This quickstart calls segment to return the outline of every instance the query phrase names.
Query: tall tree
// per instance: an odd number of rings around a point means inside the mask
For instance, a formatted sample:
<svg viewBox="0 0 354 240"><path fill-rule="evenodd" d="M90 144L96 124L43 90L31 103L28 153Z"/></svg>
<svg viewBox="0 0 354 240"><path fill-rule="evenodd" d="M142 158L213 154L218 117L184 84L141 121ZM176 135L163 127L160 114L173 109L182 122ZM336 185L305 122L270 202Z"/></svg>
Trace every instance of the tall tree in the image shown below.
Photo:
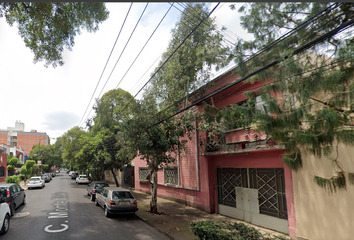
<svg viewBox="0 0 354 240"><path fill-rule="evenodd" d="M164 53L161 61L156 69L157 73L153 77L149 86L144 95L152 94L157 101L159 109L162 109L173 104L206 83L209 79L212 69L222 67L227 64L227 54L229 49L222 44L223 36L217 29L215 22L215 18L208 17L209 13L205 3L188 3L185 9L182 13L174 28L171 30L172 36L167 49ZM201 21L203 22L198 26Z"/></svg>
<svg viewBox="0 0 354 240"><path fill-rule="evenodd" d="M175 157L184 150L187 139L194 130L194 114L189 114L192 112L186 112L173 119L169 119L164 122L164 124L156 124L159 119L154 118L152 109L156 108L155 104L144 99L136 105L134 118L124 122L122 127L125 138L125 142L132 148L133 148L140 158L145 161L148 167L149 175L149 186L151 191L150 212L153 213L158 213L157 204L157 190L158 184L157 174L159 167L165 166L176 161ZM167 117L161 115L159 117Z"/></svg>
<svg viewBox="0 0 354 240"><path fill-rule="evenodd" d="M96 135L100 137L99 143L97 146L94 161L101 160L104 168L110 170L115 180L116 186L120 186L114 171L122 168L133 160L136 153L126 145L122 137L120 124L124 121L130 118L132 113L131 110L135 105L135 101L130 93L120 88L109 91L102 96L102 98L97 100L94 109L96 113L92 120L88 122L91 136Z"/></svg>
<svg viewBox="0 0 354 240"><path fill-rule="evenodd" d="M87 132L77 126L76 126L65 132L62 136L62 140L63 154L62 156L64 161L69 162L72 169L79 170L83 171L87 169L79 168L78 160L77 156L82 148L87 142L87 137L86 139Z"/></svg>
<svg viewBox="0 0 354 240"><path fill-rule="evenodd" d="M100 2L11 2L0 2L0 17L5 17L8 24L11 26L16 22L18 27L19 33L24 40L26 47L30 48L34 54L34 62L45 61L45 66L53 65L54 69L57 65L64 65L62 54L65 47L70 50L74 45L74 36L81 33L81 29L85 29L89 32L94 32L98 30L98 25L107 19L109 15L104 3Z"/></svg>
<svg viewBox="0 0 354 240"><path fill-rule="evenodd" d="M209 17L209 13L205 3L188 3L172 31L172 37L159 65L156 69L156 73L152 75L151 83L143 94L143 99L137 106L134 119L130 120L124 128L128 141L137 151L139 156L146 162L149 172L149 184L151 192L150 212L157 213L157 176L158 168L175 161L175 156L185 149L186 138L194 131L195 116L192 111L188 111L173 118L169 118L191 100L189 94L197 89L208 81L213 67L217 69L227 64L227 53L229 49L222 45L222 35L217 31L215 19Z"/></svg>
<svg viewBox="0 0 354 240"><path fill-rule="evenodd" d="M337 149L339 143L350 145L354 144L353 114L354 110L354 84L353 79L354 71L354 39L353 35L354 3L282 3L244 3L238 10L242 13L241 22L242 26L255 36L252 41L239 41L231 56L238 65L237 73L248 77L248 81L263 81L267 83L259 90L245 93L249 98L248 104L233 108L244 118L239 124L253 125L269 134L276 142L284 144L287 153L283 155L283 161L294 170L300 169L302 165L302 151L306 151L317 156L335 156L332 160L334 165L335 175L327 177L315 176L314 179L318 185L326 188L331 192L345 187L348 181L354 183L354 174L343 169L339 163L341 156ZM260 96L265 103L261 111L256 109L256 96ZM273 96L274 92L280 92L284 95L281 100ZM256 75L255 70L259 71Z"/></svg>

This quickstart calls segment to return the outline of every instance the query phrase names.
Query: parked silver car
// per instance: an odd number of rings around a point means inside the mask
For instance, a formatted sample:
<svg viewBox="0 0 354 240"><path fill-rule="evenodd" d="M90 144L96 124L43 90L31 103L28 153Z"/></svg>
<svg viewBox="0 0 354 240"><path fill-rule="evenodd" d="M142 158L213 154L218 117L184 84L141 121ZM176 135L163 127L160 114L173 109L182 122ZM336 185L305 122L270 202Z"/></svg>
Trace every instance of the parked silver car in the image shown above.
<svg viewBox="0 0 354 240"><path fill-rule="evenodd" d="M132 214L134 215L137 210L138 212L137 201L133 195L129 190L123 188L117 187L104 187L101 192L96 194L95 203L96 206L100 206L104 209L104 213L106 217L110 217L111 214Z"/></svg>
<svg viewBox="0 0 354 240"><path fill-rule="evenodd" d="M40 176L34 176L36 177L31 177L28 181L27 185L28 189L37 188L41 188L45 187L45 180Z"/></svg>

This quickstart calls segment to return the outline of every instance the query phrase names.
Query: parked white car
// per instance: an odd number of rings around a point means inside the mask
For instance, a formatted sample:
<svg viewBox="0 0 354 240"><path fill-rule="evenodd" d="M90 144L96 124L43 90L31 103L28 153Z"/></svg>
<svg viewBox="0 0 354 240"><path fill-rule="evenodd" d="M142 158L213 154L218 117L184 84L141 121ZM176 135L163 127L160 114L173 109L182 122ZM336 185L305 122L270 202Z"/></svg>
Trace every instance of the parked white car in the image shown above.
<svg viewBox="0 0 354 240"><path fill-rule="evenodd" d="M10 225L10 218L11 214L9 204L7 204L4 197L1 197L0 200L0 224L1 228L0 230L0 234L5 234L8 232Z"/></svg>
<svg viewBox="0 0 354 240"><path fill-rule="evenodd" d="M86 184L90 183L90 181L86 175L79 175L76 179L76 183L78 184L82 183L86 183Z"/></svg>
<svg viewBox="0 0 354 240"><path fill-rule="evenodd" d="M31 177L28 182L27 185L28 189L35 188L41 188L45 187L45 180L41 178L43 177L37 176L35 177Z"/></svg>

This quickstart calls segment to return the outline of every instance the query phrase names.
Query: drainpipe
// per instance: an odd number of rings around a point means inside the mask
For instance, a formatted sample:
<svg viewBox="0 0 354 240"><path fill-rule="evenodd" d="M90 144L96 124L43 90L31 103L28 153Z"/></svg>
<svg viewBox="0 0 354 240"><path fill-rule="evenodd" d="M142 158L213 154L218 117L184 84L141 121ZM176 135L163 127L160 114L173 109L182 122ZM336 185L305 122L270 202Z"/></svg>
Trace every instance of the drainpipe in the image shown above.
<svg viewBox="0 0 354 240"><path fill-rule="evenodd" d="M197 184L197 189L195 190L199 191L200 190L200 186L199 171L199 160L198 143L198 134L197 127L197 123L195 120L195 140L196 156L196 168Z"/></svg>

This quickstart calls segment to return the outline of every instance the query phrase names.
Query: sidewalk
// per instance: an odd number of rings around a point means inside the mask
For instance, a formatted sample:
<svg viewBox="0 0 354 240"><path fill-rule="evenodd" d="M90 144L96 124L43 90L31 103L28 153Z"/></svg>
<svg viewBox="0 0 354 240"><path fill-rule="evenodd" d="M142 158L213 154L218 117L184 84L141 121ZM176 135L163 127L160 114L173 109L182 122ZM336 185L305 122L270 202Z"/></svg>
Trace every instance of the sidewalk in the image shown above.
<svg viewBox="0 0 354 240"><path fill-rule="evenodd" d="M186 206L173 201L158 197L157 202L159 214L153 214L148 212L150 208L150 194L135 190L131 190L138 202L138 207L139 209L136 213L137 216L148 224L172 239L177 240L183 239L184 240L195 240L198 238L191 232L190 223L194 221L204 221L208 220L215 221L224 220L228 221L241 222L254 227L263 233L275 234L276 235L281 235L285 237L290 237L281 233L253 225L231 218L217 214L210 214L192 207Z"/></svg>

